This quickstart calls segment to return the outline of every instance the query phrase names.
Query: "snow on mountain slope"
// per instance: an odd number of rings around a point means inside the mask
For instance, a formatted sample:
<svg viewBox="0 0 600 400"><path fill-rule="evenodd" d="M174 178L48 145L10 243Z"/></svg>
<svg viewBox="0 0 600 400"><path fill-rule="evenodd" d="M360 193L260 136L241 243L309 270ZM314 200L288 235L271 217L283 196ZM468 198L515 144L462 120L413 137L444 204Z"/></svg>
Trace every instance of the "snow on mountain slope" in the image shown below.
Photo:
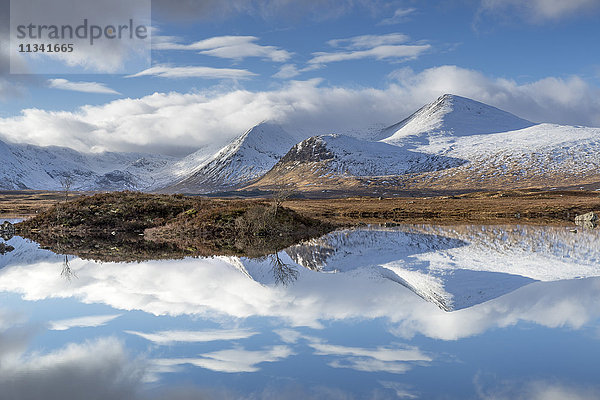
<svg viewBox="0 0 600 400"><path fill-rule="evenodd" d="M463 160L440 156L420 153L384 143L378 142L369 142L342 135L333 134L312 137L297 144L263 177L256 182L256 186L264 186L275 185L279 182L293 183L300 185L304 182L311 184L319 184L318 180L331 180L347 177L353 178L360 177L387 176L438 170L452 167L462 164Z"/></svg>
<svg viewBox="0 0 600 400"><path fill-rule="evenodd" d="M157 191L189 177L193 175L207 163L211 160L214 155L220 150L220 147L212 145L208 145L181 159L170 162L163 167L155 171L153 175L153 181L147 189L151 191L157 190Z"/></svg>
<svg viewBox="0 0 600 400"><path fill-rule="evenodd" d="M296 141L296 140L279 125L267 122L263 122L251 128L204 162L192 175L163 190L170 192L207 193L209 192L236 188L262 175L274 166Z"/></svg>
<svg viewBox="0 0 600 400"><path fill-rule="evenodd" d="M440 137L431 139L430 143L416 147L416 150L430 154L464 159L469 162L455 168L437 172L425 177L417 177L423 186L433 187L438 186L453 187L457 189L477 186L481 188L534 187L562 187L595 184L600 188L600 128L575 127L550 124L541 124L519 130L492 134L475 135L467 137Z"/></svg>
<svg viewBox="0 0 600 400"><path fill-rule="evenodd" d="M150 185L153 181L152 176L153 172L164 167L172 160L168 157L131 153L114 153L108 152L96 154L84 154L68 148L58 147L43 147L19 144L11 144L0 142L0 189L11 190L20 189L61 190L61 178L68 176L73 179L72 190L109 190L142 189Z"/></svg>
<svg viewBox="0 0 600 400"><path fill-rule="evenodd" d="M442 96L435 101L423 107L404 120L383 130L383 135L387 137L381 141L397 145L406 144L427 144L429 137L444 136L467 136L475 134L486 134L510 131L525 128L535 124L492 106L466 98L454 95L447 94Z"/></svg>

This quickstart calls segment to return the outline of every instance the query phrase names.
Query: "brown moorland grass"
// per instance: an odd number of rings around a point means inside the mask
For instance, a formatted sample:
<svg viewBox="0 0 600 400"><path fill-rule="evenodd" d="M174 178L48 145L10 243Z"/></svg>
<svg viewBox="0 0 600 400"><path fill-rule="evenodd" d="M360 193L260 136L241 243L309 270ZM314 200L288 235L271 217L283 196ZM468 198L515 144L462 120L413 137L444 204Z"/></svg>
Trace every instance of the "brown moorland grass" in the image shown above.
<svg viewBox="0 0 600 400"><path fill-rule="evenodd" d="M17 190L19 191L0 191L0 216L4 218L14 218L29 217L45 210L60 202L65 201L65 192L47 191ZM84 194L83 192L70 192L67 198L72 199Z"/></svg>
<svg viewBox="0 0 600 400"><path fill-rule="evenodd" d="M271 201L259 200L231 200L125 192L112 192L80 197L71 201L59 203L16 225L18 234L37 241L53 251L88 257L104 261L121 261L188 256L233 255L259 257L274 253L299 241L322 235L334 229L334 225L300 215Z"/></svg>
<svg viewBox="0 0 600 400"><path fill-rule="evenodd" d="M600 212L600 193L592 191L548 191L531 189L523 190L480 192L452 196L387 198L365 197L314 200L292 199L285 202L285 206L307 216L335 223L349 224L364 223L428 223L445 224L468 223L540 223L563 224L572 223L576 215L593 211Z"/></svg>
<svg viewBox="0 0 600 400"><path fill-rule="evenodd" d="M565 223L574 221L575 215L593 211L600 212L600 192L579 190L561 191L553 191L532 189L501 191L485 191L466 194L444 195L421 195L414 193L404 197L386 197L380 200L376 197L357 197L317 199L288 199L283 205L304 215L332 222L348 224L391 222L426 222L443 223L470 222L503 223L507 222L556 223ZM42 212L59 203L64 201L64 192L14 191L2 191L0 195L0 217L8 218L14 216L32 216ZM238 202L244 201L255 202L262 199L237 200L233 199L220 199L221 201ZM192 201L209 201L201 197L184 197ZM81 193L70 194L70 198L81 196ZM171 202L176 197L166 195Z"/></svg>

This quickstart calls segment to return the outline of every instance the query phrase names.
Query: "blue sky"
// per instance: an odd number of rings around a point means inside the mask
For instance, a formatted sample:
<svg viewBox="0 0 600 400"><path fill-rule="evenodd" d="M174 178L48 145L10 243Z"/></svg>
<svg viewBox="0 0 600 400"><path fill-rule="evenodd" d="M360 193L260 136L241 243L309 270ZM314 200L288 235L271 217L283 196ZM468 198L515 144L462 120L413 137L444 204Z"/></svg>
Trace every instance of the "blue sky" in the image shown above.
<svg viewBox="0 0 600 400"><path fill-rule="evenodd" d="M104 73L111 54L92 60L84 74L12 75L3 70L0 81L0 140L65 145L76 141L87 143L76 148L87 151L135 149L181 155L192 148L230 139L261 120L272 119L289 126L321 132L363 128L398 121L422 105L449 91L491 104L533 121L600 126L600 59L597 41L600 36L600 0L555 1L535 0L524 4L515 0L397 1L376 1L208 0L176 1L154 0L152 4L153 47L152 66L132 73ZM192 120L194 114L206 122L194 121L186 128L180 120ZM143 121L132 121L131 114L144 114ZM164 130L151 132L149 120ZM172 104L178 110L166 112Z"/></svg>

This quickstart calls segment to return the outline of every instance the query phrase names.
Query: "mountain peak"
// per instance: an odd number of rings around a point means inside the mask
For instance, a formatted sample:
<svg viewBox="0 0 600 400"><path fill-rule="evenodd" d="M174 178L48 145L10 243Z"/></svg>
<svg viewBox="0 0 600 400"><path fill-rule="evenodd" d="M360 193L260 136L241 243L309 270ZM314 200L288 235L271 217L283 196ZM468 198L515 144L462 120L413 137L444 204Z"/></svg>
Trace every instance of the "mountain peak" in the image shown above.
<svg viewBox="0 0 600 400"><path fill-rule="evenodd" d="M496 133L522 129L535 124L492 106L467 98L451 94L444 94L433 102L423 107L404 120L385 129L387 138L382 141L392 144L426 143L430 137L443 135L452 136L467 136L480 134Z"/></svg>
<svg viewBox="0 0 600 400"><path fill-rule="evenodd" d="M235 188L262 175L274 166L296 141L293 137L278 124L270 121L264 121L252 127L207 159L203 163L193 174L175 184L164 189L166 191L182 191L192 193L207 193L218 190Z"/></svg>

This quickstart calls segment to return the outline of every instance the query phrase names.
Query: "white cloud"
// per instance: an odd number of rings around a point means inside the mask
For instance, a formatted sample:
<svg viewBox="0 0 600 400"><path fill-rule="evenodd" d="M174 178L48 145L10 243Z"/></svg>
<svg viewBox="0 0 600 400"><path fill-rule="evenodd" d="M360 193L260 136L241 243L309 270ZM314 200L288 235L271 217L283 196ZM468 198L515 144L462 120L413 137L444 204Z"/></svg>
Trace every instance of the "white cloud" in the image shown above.
<svg viewBox="0 0 600 400"><path fill-rule="evenodd" d="M217 79L246 79L257 75L249 71L241 69L217 68L193 66L175 67L164 65L158 65L128 76L127 78L146 76L156 76L164 78L194 78Z"/></svg>
<svg viewBox="0 0 600 400"><path fill-rule="evenodd" d="M303 73L304 72L316 70L322 67L316 64L306 66L306 67L298 69L296 65L292 64L286 64L281 67L279 71L272 76L280 79L287 79L295 77Z"/></svg>
<svg viewBox="0 0 600 400"><path fill-rule="evenodd" d="M165 331L150 333L146 333L134 331L124 331L127 333L141 337L147 340L161 345L174 343L177 342L205 342L227 340L235 340L248 338L257 334L258 333L245 329L236 329L232 330L195 331Z"/></svg>
<svg viewBox="0 0 600 400"><path fill-rule="evenodd" d="M172 37L164 37L156 39L153 48L157 50L180 50L197 51L201 54L222 58L237 60L241 60L250 57L258 57L276 62L285 62L291 57L291 53L285 50L272 46L265 46L254 43L260 39L258 37L250 36L221 36L202 40L189 44L184 44L178 43L178 38Z"/></svg>
<svg viewBox="0 0 600 400"><path fill-rule="evenodd" d="M422 397L419 394L414 392L414 390L408 385L402 383L390 381L380 381L380 384L384 387L390 389L394 391L398 399L418 399Z"/></svg>
<svg viewBox="0 0 600 400"><path fill-rule="evenodd" d="M66 330L77 327L98 327L104 325L113 320L119 317L122 314L117 314L115 315L106 315L88 316L69 319L53 321L49 323L49 330Z"/></svg>
<svg viewBox="0 0 600 400"><path fill-rule="evenodd" d="M87 93L114 94L118 95L120 93L112 89L101 83L93 82L72 82L65 79L49 79L48 82L48 86L52 88L64 90L75 91Z"/></svg>
<svg viewBox="0 0 600 400"><path fill-rule="evenodd" d="M315 354L322 355L328 355L347 356L372 358L381 361L424 361L428 362L433 361L431 357L424 354L416 348L392 347L380 347L372 349L365 348L351 347L329 344L317 339L311 339L308 345L315 350Z"/></svg>
<svg viewBox="0 0 600 400"><path fill-rule="evenodd" d="M568 1L556 0L533 0L529 1L511 0L482 0L480 11L488 13L503 13L510 12L512 14L530 19L536 22L543 22L557 20L600 8L600 1L596 0L572 0Z"/></svg>
<svg viewBox="0 0 600 400"><path fill-rule="evenodd" d="M319 52L313 53L313 58L309 60L309 64L325 64L331 62L372 58L379 60L389 59L394 60L399 60L414 59L432 47L426 44L422 45L409 45L405 44L410 38L402 33L392 33L383 35L364 35L341 39L330 40L328 44L333 47L341 47L348 51L324 52Z"/></svg>
<svg viewBox="0 0 600 400"><path fill-rule="evenodd" d="M415 12L417 10L414 8L400 8L395 11L393 16L389 18L384 19L378 24L381 25L392 25L401 23L407 20L407 16Z"/></svg>
<svg viewBox="0 0 600 400"><path fill-rule="evenodd" d="M45 145L69 146L84 151L101 150L158 152L180 156L205 145L223 145L252 126L264 120L276 120L291 132L299 129L316 134L354 130L375 124L390 124L400 121L425 104L445 93L451 93L475 99L500 108L532 121L594 126L600 126L600 89L575 76L568 78L551 77L522 84L503 78L491 78L479 72L454 66L441 66L418 72L405 68L391 74L388 85L382 89L362 88L325 87L320 80L291 81L272 90L258 91L219 88L195 93L157 93L136 99L121 99L97 106L85 106L70 112L24 109L21 115L0 119L0 140Z"/></svg>
<svg viewBox="0 0 600 400"><path fill-rule="evenodd" d="M341 39L336 39L326 42L333 47L341 47L349 49L363 49L386 45L396 45L405 43L410 39L407 35L399 33L389 33L391 34L377 35L364 35Z"/></svg>
<svg viewBox="0 0 600 400"><path fill-rule="evenodd" d="M314 57L308 61L309 63L316 64L326 64L326 63L361 59L368 58L374 58L378 60L390 59L399 60L414 59L432 47L429 45L385 45L366 50L360 50L344 52L332 52L334 53L321 52L313 53Z"/></svg>
<svg viewBox="0 0 600 400"><path fill-rule="evenodd" d="M283 342L290 344L294 344L298 342L302 337L302 335L298 332L294 330L290 329L277 329L279 330L274 330L274 331L280 338Z"/></svg>
<svg viewBox="0 0 600 400"><path fill-rule="evenodd" d="M297 76L301 73L294 64L286 64L281 67L279 71L273 75L273 77L283 79L287 79L292 78Z"/></svg>
<svg viewBox="0 0 600 400"><path fill-rule="evenodd" d="M335 356L339 357L328 364L335 368L348 368L363 371L373 372L404 373L409 370L414 363L420 363L420 364L434 360L429 356L422 353L419 349L395 346L379 347L373 349L333 345L316 338L307 337L309 346L312 347L317 355Z"/></svg>
<svg viewBox="0 0 600 400"><path fill-rule="evenodd" d="M222 36L209 38L189 44L182 44L178 42L182 39L181 38L170 36L153 36L153 49L158 50L185 50L196 51L213 49L222 47L235 46L250 43L259 39L253 36Z"/></svg>
<svg viewBox="0 0 600 400"><path fill-rule="evenodd" d="M272 46L262 46L252 43L243 44L232 46L228 46L202 51L199 53L206 55L222 58L226 58L230 59L239 60L249 57L261 57L276 62L285 62L291 57L290 53Z"/></svg>
<svg viewBox="0 0 600 400"><path fill-rule="evenodd" d="M266 362L275 362L286 358L294 354L289 346L277 345L261 350L247 350L239 348L218 351L204 354L197 358L182 358L160 359L153 360L153 364L164 371L168 371L171 368L187 364L215 371L231 373L246 372L255 372L259 370L258 364Z"/></svg>

